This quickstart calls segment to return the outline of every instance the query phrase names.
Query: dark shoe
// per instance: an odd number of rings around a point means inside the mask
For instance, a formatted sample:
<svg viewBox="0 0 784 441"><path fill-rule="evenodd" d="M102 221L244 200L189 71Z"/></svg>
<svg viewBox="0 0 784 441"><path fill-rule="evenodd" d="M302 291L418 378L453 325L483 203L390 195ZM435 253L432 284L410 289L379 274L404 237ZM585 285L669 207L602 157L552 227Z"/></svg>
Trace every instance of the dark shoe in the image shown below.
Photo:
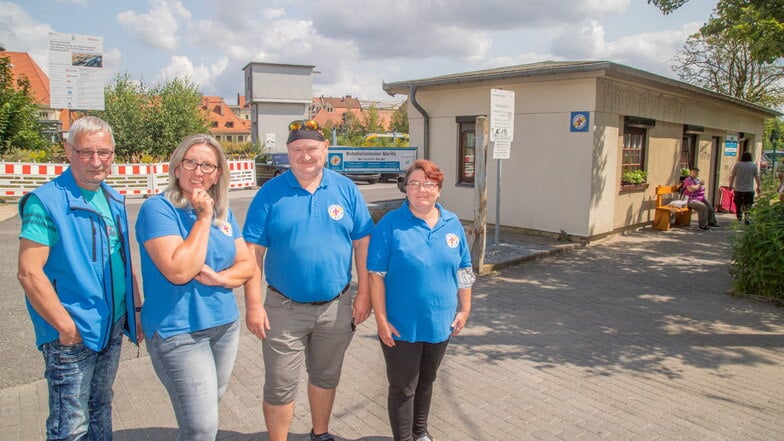
<svg viewBox="0 0 784 441"><path fill-rule="evenodd" d="M711 227L721 227L721 225L716 222L712 222L714 223L709 223L708 226Z"/></svg>
<svg viewBox="0 0 784 441"><path fill-rule="evenodd" d="M701 230L708 231L711 229L706 226L704 227L699 227Z"/></svg>
<svg viewBox="0 0 784 441"><path fill-rule="evenodd" d="M749 225L750 223L750 222L747 218L744 222L745 225Z"/></svg>
<svg viewBox="0 0 784 441"><path fill-rule="evenodd" d="M312 430L311 429L310 436L310 441L336 441L334 437L330 434L329 433L325 433L320 435L315 435L314 431Z"/></svg>

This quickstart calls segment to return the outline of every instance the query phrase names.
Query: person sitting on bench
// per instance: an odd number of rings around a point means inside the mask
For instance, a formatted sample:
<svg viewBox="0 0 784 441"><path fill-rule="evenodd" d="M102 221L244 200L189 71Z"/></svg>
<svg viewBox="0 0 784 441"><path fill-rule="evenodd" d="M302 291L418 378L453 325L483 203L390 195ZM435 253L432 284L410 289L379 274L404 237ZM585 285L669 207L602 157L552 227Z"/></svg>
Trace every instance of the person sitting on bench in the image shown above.
<svg viewBox="0 0 784 441"><path fill-rule="evenodd" d="M716 220L715 213L713 206L705 197L705 189L704 182L698 178L699 168L695 167L691 167L690 174L683 182L684 188L684 193L688 198L688 207L698 212L698 218L699 228L707 231L711 227L718 227L720 226Z"/></svg>

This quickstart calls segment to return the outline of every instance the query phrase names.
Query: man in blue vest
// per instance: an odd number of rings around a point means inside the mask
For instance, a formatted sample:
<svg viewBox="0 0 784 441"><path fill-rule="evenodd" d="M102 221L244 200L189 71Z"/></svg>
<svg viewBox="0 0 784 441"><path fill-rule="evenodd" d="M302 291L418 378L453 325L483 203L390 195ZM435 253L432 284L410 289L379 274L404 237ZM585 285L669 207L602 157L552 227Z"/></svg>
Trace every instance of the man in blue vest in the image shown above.
<svg viewBox="0 0 784 441"><path fill-rule="evenodd" d="M36 337L36 343L43 355L49 392L49 415L46 422L47 439L73 439L108 440L112 438L112 386L118 369L123 331L137 344L143 338L139 327L139 295L131 263L127 215L123 197L103 181L110 173L115 147L113 133L109 124L97 117L85 117L73 122L64 151L71 166L57 178L41 186L20 200L19 211L22 222L20 236L18 278L24 290Z"/></svg>

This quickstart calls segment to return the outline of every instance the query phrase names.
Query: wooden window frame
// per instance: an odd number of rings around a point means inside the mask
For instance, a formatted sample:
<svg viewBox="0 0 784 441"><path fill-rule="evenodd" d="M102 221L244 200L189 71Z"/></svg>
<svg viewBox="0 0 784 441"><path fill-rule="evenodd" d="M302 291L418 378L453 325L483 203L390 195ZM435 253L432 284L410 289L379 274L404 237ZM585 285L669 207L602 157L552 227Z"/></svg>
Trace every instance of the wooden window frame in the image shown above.
<svg viewBox="0 0 784 441"><path fill-rule="evenodd" d="M456 117L457 133L457 185L474 186L475 182L476 148L476 116L460 116Z"/></svg>

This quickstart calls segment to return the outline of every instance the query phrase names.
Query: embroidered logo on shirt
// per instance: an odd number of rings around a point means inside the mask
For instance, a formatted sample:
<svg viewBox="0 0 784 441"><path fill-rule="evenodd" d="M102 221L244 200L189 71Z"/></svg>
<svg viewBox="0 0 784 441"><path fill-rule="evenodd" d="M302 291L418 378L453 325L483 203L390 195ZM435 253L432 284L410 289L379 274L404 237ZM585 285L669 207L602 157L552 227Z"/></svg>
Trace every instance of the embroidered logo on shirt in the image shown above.
<svg viewBox="0 0 784 441"><path fill-rule="evenodd" d="M460 241L457 235L453 233L448 233L446 236L446 243L450 248L454 248L458 247Z"/></svg>
<svg viewBox="0 0 784 441"><path fill-rule="evenodd" d="M329 216L334 220L341 220L344 216L345 213L343 208L339 205L331 205L328 209Z"/></svg>
<svg viewBox="0 0 784 441"><path fill-rule="evenodd" d="M232 235L232 228L230 224L228 223L223 223L219 228L222 233L227 236L231 237Z"/></svg>

